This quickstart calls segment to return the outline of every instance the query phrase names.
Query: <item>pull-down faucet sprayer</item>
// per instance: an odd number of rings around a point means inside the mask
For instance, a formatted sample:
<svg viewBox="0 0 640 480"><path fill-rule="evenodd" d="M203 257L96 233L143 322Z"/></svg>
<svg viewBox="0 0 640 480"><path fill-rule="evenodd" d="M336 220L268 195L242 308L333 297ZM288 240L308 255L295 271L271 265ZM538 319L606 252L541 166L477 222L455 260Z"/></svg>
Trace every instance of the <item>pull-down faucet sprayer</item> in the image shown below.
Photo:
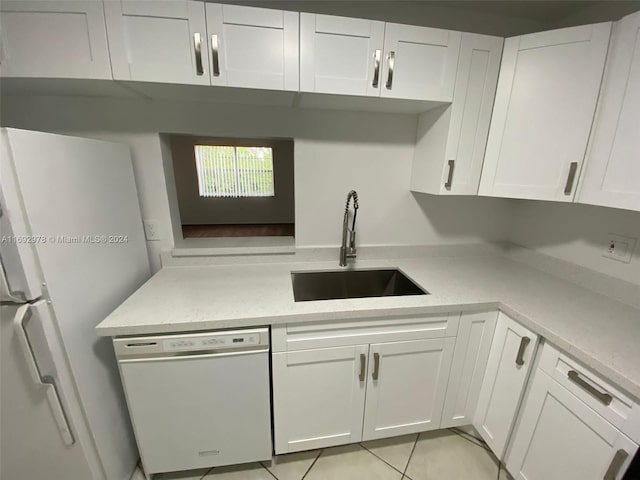
<svg viewBox="0 0 640 480"><path fill-rule="evenodd" d="M356 256L355 238L356 232L355 230L357 211L359 207L358 200L358 196L356 190L351 190L347 195L343 223L342 240L339 263L340 266L347 266L347 258L355 258ZM349 205L352 198L353 198L354 209L352 226L349 230L348 222ZM349 240L347 245L347 232L349 232Z"/></svg>

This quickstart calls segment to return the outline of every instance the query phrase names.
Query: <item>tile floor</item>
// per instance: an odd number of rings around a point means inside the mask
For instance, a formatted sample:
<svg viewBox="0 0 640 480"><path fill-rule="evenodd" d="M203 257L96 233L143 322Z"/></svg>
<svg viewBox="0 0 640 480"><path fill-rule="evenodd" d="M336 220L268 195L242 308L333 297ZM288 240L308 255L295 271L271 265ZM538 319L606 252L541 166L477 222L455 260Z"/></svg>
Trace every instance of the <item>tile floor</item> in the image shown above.
<svg viewBox="0 0 640 480"><path fill-rule="evenodd" d="M229 467L222 467L161 475L154 477L159 480L512 480L502 466L499 470L497 459L481 442L461 431L450 429L411 435L279 456L270 461ZM143 474L137 470L131 480L144 480Z"/></svg>

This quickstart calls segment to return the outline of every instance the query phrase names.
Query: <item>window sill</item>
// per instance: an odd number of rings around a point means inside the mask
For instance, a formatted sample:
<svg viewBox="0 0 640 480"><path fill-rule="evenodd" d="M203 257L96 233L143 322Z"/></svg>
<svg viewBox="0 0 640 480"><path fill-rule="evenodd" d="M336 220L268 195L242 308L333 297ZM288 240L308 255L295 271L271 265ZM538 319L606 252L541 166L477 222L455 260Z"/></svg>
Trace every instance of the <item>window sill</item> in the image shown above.
<svg viewBox="0 0 640 480"><path fill-rule="evenodd" d="M228 237L206 238L188 238L178 241L172 251L172 257L215 256L238 255L286 254L295 254L295 242L294 237L282 236L272 236L270 237Z"/></svg>

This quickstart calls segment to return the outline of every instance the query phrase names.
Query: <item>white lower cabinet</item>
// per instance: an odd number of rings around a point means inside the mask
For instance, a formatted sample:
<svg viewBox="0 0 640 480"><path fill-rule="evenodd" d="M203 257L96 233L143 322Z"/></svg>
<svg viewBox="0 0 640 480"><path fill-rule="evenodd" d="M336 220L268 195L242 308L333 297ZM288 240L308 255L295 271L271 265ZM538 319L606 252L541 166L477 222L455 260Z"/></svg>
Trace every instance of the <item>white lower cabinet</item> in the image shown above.
<svg viewBox="0 0 640 480"><path fill-rule="evenodd" d="M275 434L275 453L280 454L361 441L365 394L368 345L340 347L275 353L272 356L272 372Z"/></svg>
<svg viewBox="0 0 640 480"><path fill-rule="evenodd" d="M378 318L351 321L285 325L272 328L272 380L273 392L275 453L280 454L344 444L436 429L440 427L443 408L454 350L460 313L446 315L429 315L416 317Z"/></svg>
<svg viewBox="0 0 640 480"><path fill-rule="evenodd" d="M446 338L374 344L370 345L369 354L369 371L367 383L363 436L363 440L367 440L419 432L439 428L456 338Z"/></svg>
<svg viewBox="0 0 640 480"><path fill-rule="evenodd" d="M538 336L504 314L500 311L479 398L477 409L474 418L473 425L499 459L503 458L505 451L531 367L538 341Z"/></svg>
<svg viewBox="0 0 640 480"><path fill-rule="evenodd" d="M516 480L621 480L638 447L640 435L640 405L612 384L552 345L540 341L540 337L500 311L415 317L377 318L352 321L281 325L272 327L272 371L275 453L282 454L451 427L472 425Z"/></svg>
<svg viewBox="0 0 640 480"><path fill-rule="evenodd" d="M507 461L507 468L516 480L614 480L621 479L637 448L635 444L610 423L539 368L534 377L518 428Z"/></svg>
<svg viewBox="0 0 640 480"><path fill-rule="evenodd" d="M498 313L494 312L470 313L462 313L460 320L458 334L450 373L441 424L442 428L467 425L472 423L482 385L496 325Z"/></svg>

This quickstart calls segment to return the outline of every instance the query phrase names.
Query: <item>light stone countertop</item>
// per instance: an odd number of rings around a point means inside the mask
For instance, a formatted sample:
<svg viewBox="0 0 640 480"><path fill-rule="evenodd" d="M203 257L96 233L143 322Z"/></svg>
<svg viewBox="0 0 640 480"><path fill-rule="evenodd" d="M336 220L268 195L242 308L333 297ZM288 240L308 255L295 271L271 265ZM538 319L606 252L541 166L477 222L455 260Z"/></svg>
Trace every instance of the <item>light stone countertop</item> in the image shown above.
<svg viewBox="0 0 640 480"><path fill-rule="evenodd" d="M640 400L640 310L501 255L475 256L442 256L385 260L357 260L357 269L397 267L431 294L422 296L387 297L305 302L294 302L290 275L291 271L338 270L337 261L305 262L288 261L286 255L280 263L233 265L169 267L161 270L95 328L99 336L119 336L190 331L314 321L363 318L396 314L418 314L484 310L498 308Z"/></svg>

